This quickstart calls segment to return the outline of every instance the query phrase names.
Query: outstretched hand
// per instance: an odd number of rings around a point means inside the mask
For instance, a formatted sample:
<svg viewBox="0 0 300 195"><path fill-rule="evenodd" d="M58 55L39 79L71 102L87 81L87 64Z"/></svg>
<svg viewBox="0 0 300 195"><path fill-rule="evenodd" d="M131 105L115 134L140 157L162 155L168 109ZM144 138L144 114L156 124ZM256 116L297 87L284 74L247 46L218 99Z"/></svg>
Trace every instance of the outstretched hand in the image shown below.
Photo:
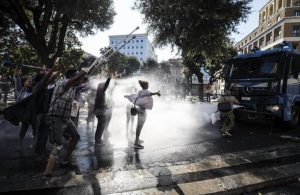
<svg viewBox="0 0 300 195"><path fill-rule="evenodd" d="M52 68L52 70L53 72L58 71L60 71L62 69L63 65L60 63L59 62L59 57L57 57L54 62L54 64Z"/></svg>
<svg viewBox="0 0 300 195"><path fill-rule="evenodd" d="M156 94L160 97L161 95L160 91L159 90Z"/></svg>

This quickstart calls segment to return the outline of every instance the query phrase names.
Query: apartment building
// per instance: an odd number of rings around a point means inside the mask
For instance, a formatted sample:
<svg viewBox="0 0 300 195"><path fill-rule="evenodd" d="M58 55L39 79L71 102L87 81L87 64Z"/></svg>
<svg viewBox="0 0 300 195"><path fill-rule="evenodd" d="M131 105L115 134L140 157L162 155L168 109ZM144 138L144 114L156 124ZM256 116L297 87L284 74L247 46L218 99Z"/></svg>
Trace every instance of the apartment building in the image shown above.
<svg viewBox="0 0 300 195"><path fill-rule="evenodd" d="M235 47L239 52L244 53L249 53L255 47L259 48L263 50L271 49L277 46L284 41L291 43L295 50L300 51L300 0L270 0L259 12L259 26L253 31L248 35L236 44Z"/></svg>
<svg viewBox="0 0 300 195"><path fill-rule="evenodd" d="M140 62L140 63L144 62L148 59L153 59L157 61L157 55L156 55L153 47L149 39L148 38L147 34L143 33L145 34L133 34L137 37L136 38L132 40L125 46L121 49L120 48L119 52L127 56L132 56L137 58ZM112 35L110 36L109 37L109 47L114 48L118 43L124 39L127 35ZM126 42L124 40L122 44ZM117 45L120 46L121 44Z"/></svg>

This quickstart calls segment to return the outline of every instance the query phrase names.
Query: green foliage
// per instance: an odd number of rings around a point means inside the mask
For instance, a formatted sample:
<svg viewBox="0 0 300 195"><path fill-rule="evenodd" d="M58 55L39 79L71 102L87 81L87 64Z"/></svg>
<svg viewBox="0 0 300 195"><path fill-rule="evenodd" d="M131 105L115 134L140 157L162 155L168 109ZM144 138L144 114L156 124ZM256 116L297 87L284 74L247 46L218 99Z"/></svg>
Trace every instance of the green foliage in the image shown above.
<svg viewBox="0 0 300 195"><path fill-rule="evenodd" d="M170 68L170 66L168 62L162 61L164 62L159 63L159 66L162 72L162 73L166 74L170 74L171 73Z"/></svg>
<svg viewBox="0 0 300 195"><path fill-rule="evenodd" d="M126 71L127 74L129 75L139 70L140 68L140 64L139 60L135 57L131 56L127 57L126 56L127 62L127 66L125 67Z"/></svg>
<svg viewBox="0 0 300 195"><path fill-rule="evenodd" d="M136 0L136 7L145 16L145 21L148 25L149 30L155 34L155 40L158 45L164 45L171 44L178 47L183 53L199 51L203 51L209 55L213 54L219 50L219 46L228 42L228 37L231 32L236 30L235 27L240 21L245 19L250 10L249 4L252 0L219 0L215 1L201 0L163 0Z"/></svg>
<svg viewBox="0 0 300 195"><path fill-rule="evenodd" d="M66 70L70 68L76 68L76 69L80 67L80 66L84 61L83 57L84 51L80 49L67 49L64 53L62 57L60 59L60 63L63 64L64 69Z"/></svg>
<svg viewBox="0 0 300 195"><path fill-rule="evenodd" d="M147 59L145 63L144 61L142 68L142 71L149 73L150 71L150 73L158 69L159 67L158 62L153 59Z"/></svg>
<svg viewBox="0 0 300 195"><path fill-rule="evenodd" d="M206 61L204 65L204 70L209 74L210 78L210 84L212 84L219 79L225 78L223 77L225 76L224 73L225 63L232 58L237 55L237 53L235 49L230 45L228 45L221 50L223 51L219 53L214 56L213 58L209 57L206 58Z"/></svg>
<svg viewBox="0 0 300 195"><path fill-rule="evenodd" d="M205 66L212 76L221 69L221 61L228 57L226 47L230 43L229 36L231 32L236 31L236 27L238 23L245 20L247 15L250 11L249 3L253 0L218 0L214 1L204 0L137 0L135 7L144 15L144 19L148 26L149 31L155 35L155 41L158 46L162 46L170 44L177 47L182 54L183 61L184 65L189 69L184 71L188 79L195 73L199 82L203 82L203 73L199 70Z"/></svg>
<svg viewBox="0 0 300 195"><path fill-rule="evenodd" d="M65 49L69 49L80 45L76 35L87 36L95 33L96 30L103 30L108 28L112 24L115 13L113 9L113 4L112 0L50 0L28 0L24 1L18 0L0 0L0 13L2 17L0 21L1 26L0 30L0 34L5 35L11 39L13 39L11 32L19 29L23 35L17 37L21 40L30 44L37 54L42 64L52 66L55 58L62 56ZM0 40L4 37L6 36L0 36Z"/></svg>
<svg viewBox="0 0 300 195"><path fill-rule="evenodd" d="M102 68L103 71L109 73L123 73L125 69L125 71L127 75L131 74L136 71L139 70L140 66L140 64L136 57L128 57L121 53L117 52L110 51L111 48L107 47L106 48L102 48L100 49L100 53L103 57L104 54L106 54L107 62Z"/></svg>

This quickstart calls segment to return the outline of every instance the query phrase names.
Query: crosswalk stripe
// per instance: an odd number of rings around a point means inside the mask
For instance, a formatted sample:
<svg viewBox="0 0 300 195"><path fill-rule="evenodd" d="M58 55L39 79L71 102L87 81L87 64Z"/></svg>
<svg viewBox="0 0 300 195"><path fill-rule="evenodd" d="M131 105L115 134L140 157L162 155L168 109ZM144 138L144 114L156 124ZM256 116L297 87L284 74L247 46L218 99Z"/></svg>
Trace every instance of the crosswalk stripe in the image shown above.
<svg viewBox="0 0 300 195"><path fill-rule="evenodd" d="M264 186L271 186L274 181L285 183L287 179L295 179L299 177L300 173L300 163L296 163L291 165L285 165L277 167L272 167L260 170L256 169L237 174L211 179L206 180L187 183L177 184L177 186L183 193L187 195L191 194L224 194L241 193L253 190L258 189ZM133 195L137 194L141 195L146 194L178 194L174 188L170 187L165 189L165 192L161 193L163 192L159 188L155 188L140 190L130 192L118 193L124 195Z"/></svg>
<svg viewBox="0 0 300 195"><path fill-rule="evenodd" d="M92 173L85 175L66 175L59 177L53 177L50 182L45 184L38 180L15 181L11 186L7 185L0 187L0 192L9 191L13 187L14 190L34 189L39 189L57 187L67 187L83 185L91 185L92 183L96 183L100 186L104 193L107 193L120 192L132 191L140 189L151 189L155 190L160 181L161 178L168 178L172 180L172 176L183 174L195 173L200 174L204 171L231 167L236 165L240 165L258 162L264 160L288 157L300 155L299 144L287 144L283 146L274 146L252 151L249 150L240 152L209 156L198 162L184 165L176 165L164 167L159 167L144 169L121 171L114 171L112 172L106 171L98 173ZM178 184L179 188L185 188L184 184ZM196 181L192 181L189 185L193 185ZM205 181L209 180L213 181L213 179L206 179ZM172 189L168 192L173 193ZM111 188L112 184L115 188Z"/></svg>

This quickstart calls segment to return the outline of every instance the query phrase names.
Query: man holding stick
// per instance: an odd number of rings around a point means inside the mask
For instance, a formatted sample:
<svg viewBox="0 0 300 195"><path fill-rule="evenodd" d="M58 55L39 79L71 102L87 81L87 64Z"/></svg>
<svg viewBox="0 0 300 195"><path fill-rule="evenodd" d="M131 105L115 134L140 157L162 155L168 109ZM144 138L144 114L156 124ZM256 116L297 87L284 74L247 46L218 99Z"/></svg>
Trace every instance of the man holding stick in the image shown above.
<svg viewBox="0 0 300 195"><path fill-rule="evenodd" d="M69 142L66 153L61 162L61 167L73 167L70 161L70 157L76 146L80 138L75 125L71 119L71 114L72 102L74 98L75 94L75 86L78 86L83 78L89 73L96 63L96 60L90 67L86 68L82 68L78 74L76 70L68 70L65 74L66 79L57 82L52 95L48 116L50 125L50 140L52 144L52 150L48 162L46 169L43 175L46 177L51 177L52 173L55 163L58 158L63 146L62 145L63 137L66 136L70 137Z"/></svg>

